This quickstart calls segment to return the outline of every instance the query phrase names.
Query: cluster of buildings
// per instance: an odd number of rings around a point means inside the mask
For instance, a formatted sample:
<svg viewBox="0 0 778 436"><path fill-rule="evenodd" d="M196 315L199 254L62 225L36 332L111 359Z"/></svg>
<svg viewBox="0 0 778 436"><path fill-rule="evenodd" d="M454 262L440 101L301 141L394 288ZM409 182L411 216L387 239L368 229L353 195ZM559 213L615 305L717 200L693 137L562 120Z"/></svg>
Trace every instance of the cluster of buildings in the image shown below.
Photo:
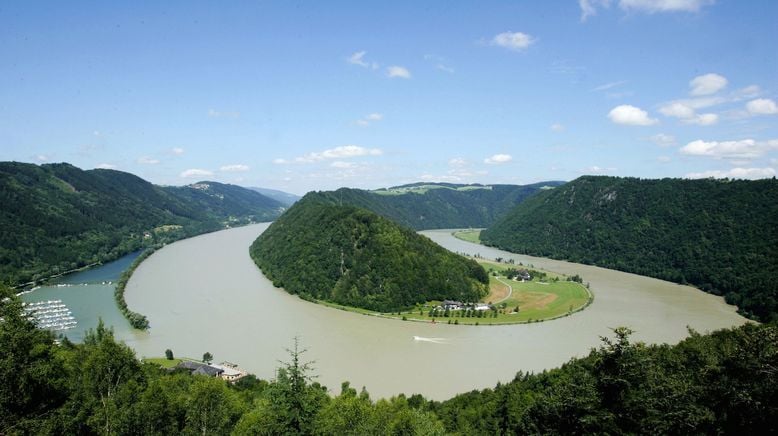
<svg viewBox="0 0 778 436"><path fill-rule="evenodd" d="M443 310L447 310L451 311L460 310L468 310L485 311L490 310L493 308L491 305L484 303L464 303L457 301L448 300L444 300L436 309Z"/></svg>
<svg viewBox="0 0 778 436"><path fill-rule="evenodd" d="M193 375L202 375L221 378L229 382L235 382L249 374L244 370L240 369L236 364L228 362L223 362L220 364L208 364L194 361L184 360L179 363L175 368L188 370Z"/></svg>

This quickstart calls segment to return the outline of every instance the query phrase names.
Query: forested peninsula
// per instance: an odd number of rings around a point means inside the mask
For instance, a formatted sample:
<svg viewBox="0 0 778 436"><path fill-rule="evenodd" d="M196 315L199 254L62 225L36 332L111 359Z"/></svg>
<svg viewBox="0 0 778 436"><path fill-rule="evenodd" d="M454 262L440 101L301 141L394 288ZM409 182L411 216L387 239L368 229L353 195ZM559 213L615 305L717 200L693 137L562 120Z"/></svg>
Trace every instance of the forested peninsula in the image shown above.
<svg viewBox="0 0 778 436"><path fill-rule="evenodd" d="M0 162L0 275L7 284L18 285L89 265L115 259L124 254L143 248L234 225L256 221L269 221L280 215L285 208L282 204L257 192L236 186L212 182L202 182L180 187L154 185L132 174L108 169L83 170L66 163L38 165L14 162Z"/></svg>
<svg viewBox="0 0 778 436"><path fill-rule="evenodd" d="M555 189L540 193L521 203L492 226L481 233L482 243L513 252L585 263L696 286L705 291L724 296L728 303L737 305L743 315L762 321L778 320L778 182L775 178L762 180L666 179L654 180L597 176L584 176Z"/></svg>
<svg viewBox="0 0 778 436"><path fill-rule="evenodd" d="M486 295L489 281L485 270L475 262L450 252L418 234L370 211L349 205L341 206L322 202L317 194L309 194L299 201L257 238L250 248L251 257L274 284L302 297L383 312L402 310L427 301L449 299L474 302Z"/></svg>

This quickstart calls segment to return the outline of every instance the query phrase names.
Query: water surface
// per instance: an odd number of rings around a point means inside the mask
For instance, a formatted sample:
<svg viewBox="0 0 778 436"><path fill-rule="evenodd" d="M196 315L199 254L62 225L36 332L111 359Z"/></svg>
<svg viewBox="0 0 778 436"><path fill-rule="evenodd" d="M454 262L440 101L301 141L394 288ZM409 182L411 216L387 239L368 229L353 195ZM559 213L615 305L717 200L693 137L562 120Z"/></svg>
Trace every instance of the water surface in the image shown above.
<svg viewBox="0 0 778 436"><path fill-rule="evenodd" d="M158 251L140 265L127 286L125 297L130 308L147 316L152 326L148 334L125 332L118 335L144 356L161 356L168 347L178 356L199 357L208 350L216 359L233 361L262 378L272 378L280 360L289 360L285 350L297 335L308 352L303 357L313 361L318 380L337 393L341 382L348 379L357 388L365 386L374 398L403 393L421 393L430 398L445 399L459 393L511 380L518 371L538 371L557 366L598 346L600 335L609 335L611 327L628 326L636 331L634 338L648 342L674 343L687 336L687 325L702 332L747 322L720 298L685 286L621 272L560 261L516 255L455 239L447 230L421 232L452 251L508 258L560 273L581 275L595 294L595 302L584 311L550 322L502 326L469 326L407 322L370 317L306 302L275 287L262 275L248 255L249 244L270 225L265 223L217 232L177 242Z"/></svg>

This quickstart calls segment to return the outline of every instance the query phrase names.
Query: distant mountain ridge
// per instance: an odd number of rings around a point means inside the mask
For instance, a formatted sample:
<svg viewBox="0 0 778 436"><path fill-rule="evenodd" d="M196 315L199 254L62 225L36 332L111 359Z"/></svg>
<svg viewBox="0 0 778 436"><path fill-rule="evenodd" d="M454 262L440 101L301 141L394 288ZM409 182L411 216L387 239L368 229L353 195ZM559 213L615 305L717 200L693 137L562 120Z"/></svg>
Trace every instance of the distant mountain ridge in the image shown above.
<svg viewBox="0 0 778 436"><path fill-rule="evenodd" d="M452 299L474 302L486 294L489 279L484 269L474 261L452 253L419 234L373 212L350 205L338 205L322 202L317 194L309 193L293 206L260 235L250 248L251 256L267 277L277 286L304 297L385 312L407 309L418 303L434 300Z"/></svg>
<svg viewBox="0 0 778 436"><path fill-rule="evenodd" d="M669 179L654 180L597 176L584 176L554 190L542 193L526 200L481 234L481 239L485 244L518 253L563 259L621 270L681 283L690 283L706 291L725 296L728 303L737 305L742 314L763 321L778 319L778 183L775 179L755 180L703 180Z"/></svg>
<svg viewBox="0 0 778 436"><path fill-rule="evenodd" d="M468 185L444 183L428 183L422 182L369 191L360 189L342 188L335 191L322 191L310 193L322 202L339 205L352 205L366 209L388 218L400 224L417 230L447 228L487 227L518 204L533 195L546 189L562 185L561 181L550 181L526 185L484 185L476 184Z"/></svg>
<svg viewBox="0 0 778 436"><path fill-rule="evenodd" d="M247 189L253 190L263 195L273 199L281 203L286 206L290 206L300 199L301 197L297 195L282 191L278 190L265 188L255 187L248 187Z"/></svg>
<svg viewBox="0 0 778 436"><path fill-rule="evenodd" d="M83 170L66 163L38 165L14 162L0 162L0 279L14 285L97 262L113 259L123 254L157 242L162 242L221 228L229 224L273 220L285 210L284 205L257 192L236 186L213 182L201 182L181 187L154 185L132 174L108 169Z"/></svg>

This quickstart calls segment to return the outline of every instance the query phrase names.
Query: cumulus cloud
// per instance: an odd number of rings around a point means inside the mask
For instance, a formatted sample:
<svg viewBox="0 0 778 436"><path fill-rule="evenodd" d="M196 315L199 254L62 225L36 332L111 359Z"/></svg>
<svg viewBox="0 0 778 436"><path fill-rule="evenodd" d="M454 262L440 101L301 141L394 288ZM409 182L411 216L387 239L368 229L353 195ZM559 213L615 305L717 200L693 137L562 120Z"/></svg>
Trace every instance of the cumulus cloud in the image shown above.
<svg viewBox="0 0 778 436"><path fill-rule="evenodd" d="M503 164L511 161L512 160L512 156L507 154L496 154L491 156L484 159L484 163L489 164Z"/></svg>
<svg viewBox="0 0 778 436"><path fill-rule="evenodd" d="M250 167L244 164L231 164L229 165L225 165L220 167L220 171L225 172L244 172L249 171Z"/></svg>
<svg viewBox="0 0 778 436"><path fill-rule="evenodd" d="M687 124L694 124L704 126L712 125L717 123L719 118L718 114L710 113L706 113L704 114L700 114L690 118L681 121Z"/></svg>
<svg viewBox="0 0 778 436"><path fill-rule="evenodd" d="M772 150L778 149L778 140L758 141L751 139L745 139L733 141L709 141L697 140L689 143L680 149L681 154L693 156L704 156L719 159L754 159L762 156Z"/></svg>
<svg viewBox="0 0 778 436"><path fill-rule="evenodd" d="M672 135L661 133L649 137L649 140L658 145L662 147L666 147L670 146L675 145L676 141L675 137Z"/></svg>
<svg viewBox="0 0 778 436"><path fill-rule="evenodd" d="M686 104L681 102L672 102L660 107L659 112L666 116L667 116L685 119L687 118L691 118L695 116L695 109Z"/></svg>
<svg viewBox="0 0 778 436"><path fill-rule="evenodd" d="M702 7L714 4L716 0L619 0L619 7L628 11L636 11L649 13L664 12L698 12Z"/></svg>
<svg viewBox="0 0 778 436"><path fill-rule="evenodd" d="M181 178L208 177L213 176L213 172L208 170L203 169L191 168L193 169L188 169L182 172L180 175Z"/></svg>
<svg viewBox="0 0 778 436"><path fill-rule="evenodd" d="M715 0L618 0L618 4L621 9L628 12L656 13L659 12L698 12L702 7L714 4ZM579 4L582 13L581 18L582 22L586 21L588 17L596 15L598 8L607 8L611 5L611 0L579 0Z"/></svg>
<svg viewBox="0 0 778 436"><path fill-rule="evenodd" d="M137 163L147 165L155 165L160 163L161 162L157 159L152 158L144 156L137 159Z"/></svg>
<svg viewBox="0 0 778 436"><path fill-rule="evenodd" d="M536 39L527 34L520 32L511 32L509 31L498 34L494 36L490 43L493 45L516 51L520 51L526 49L536 41Z"/></svg>
<svg viewBox="0 0 778 436"><path fill-rule="evenodd" d="M684 176L687 178L697 179L702 178L721 178L744 179L758 179L776 177L776 170L770 167L760 168L745 168L737 167L726 171L716 170L712 170L696 173L689 173Z"/></svg>
<svg viewBox="0 0 778 436"><path fill-rule="evenodd" d="M609 112L608 117L611 121L617 124L641 126L647 126L657 124L658 120L648 116L647 112L637 107L629 105L621 105L614 108Z"/></svg>
<svg viewBox="0 0 778 436"><path fill-rule="evenodd" d="M585 173L590 174L604 174L613 172L617 169L613 167L600 167L595 165L595 166L588 167L583 170Z"/></svg>
<svg viewBox="0 0 778 436"><path fill-rule="evenodd" d="M709 73L704 75L698 76L693 79L689 82L690 89L690 94L693 96L699 96L710 95L715 93L726 87L728 80L723 76L713 73Z"/></svg>
<svg viewBox="0 0 778 436"><path fill-rule="evenodd" d="M386 73L389 78L397 78L410 79L411 75L410 71L404 67L395 65L387 67Z"/></svg>
<svg viewBox="0 0 778 436"><path fill-rule="evenodd" d="M38 154L33 157L33 158L35 161L43 163L49 161L50 158L46 155L40 154Z"/></svg>
<svg viewBox="0 0 778 436"><path fill-rule="evenodd" d="M333 159L346 159L358 157L373 156L378 156L383 154L383 150L375 148L371 149L355 145L346 145L337 147L319 152L314 152L301 156L295 158L291 160L280 158L274 159L272 163L279 164L302 163L310 163Z"/></svg>
<svg viewBox="0 0 778 436"><path fill-rule="evenodd" d="M352 162L340 161L335 161L330 164L331 167L341 169L352 169L358 166L357 165L357 164Z"/></svg>
<svg viewBox="0 0 778 436"><path fill-rule="evenodd" d="M175 147L170 150L170 152L173 154L177 156L183 155L185 151L183 148L179 147Z"/></svg>
<svg viewBox="0 0 778 436"><path fill-rule="evenodd" d="M116 165L107 163L101 163L97 165L94 167L97 169L116 169L117 167Z"/></svg>
<svg viewBox="0 0 778 436"><path fill-rule="evenodd" d="M460 168L467 165L467 161L464 158L458 157L457 158L453 158L448 161L449 166L457 168Z"/></svg>
<svg viewBox="0 0 778 436"><path fill-rule="evenodd" d="M383 118L383 114L377 113L371 113L356 121L357 124L361 126L367 126L374 122L381 121Z"/></svg>
<svg viewBox="0 0 778 436"><path fill-rule="evenodd" d="M770 99L766 99L762 98L749 101L746 105L746 108L749 113L753 115L767 115L778 114L778 106L774 101Z"/></svg>

